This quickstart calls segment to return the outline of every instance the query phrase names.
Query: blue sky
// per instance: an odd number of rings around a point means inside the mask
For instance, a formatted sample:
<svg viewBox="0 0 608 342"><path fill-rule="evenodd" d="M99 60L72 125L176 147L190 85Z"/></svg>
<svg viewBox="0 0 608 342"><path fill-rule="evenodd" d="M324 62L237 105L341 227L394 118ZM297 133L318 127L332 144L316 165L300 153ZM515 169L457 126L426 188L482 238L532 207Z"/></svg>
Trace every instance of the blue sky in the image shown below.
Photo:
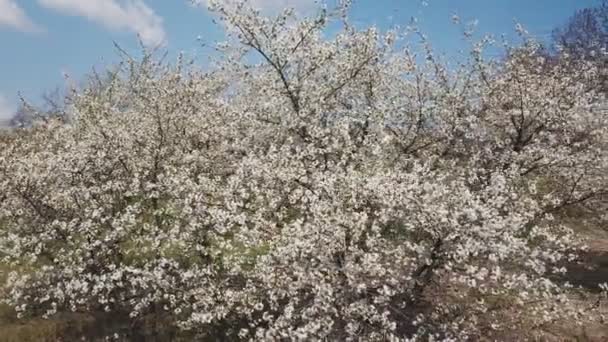
<svg viewBox="0 0 608 342"><path fill-rule="evenodd" d="M100 68L118 59L113 46L114 41L129 50L137 51L137 34L147 44L152 45L161 42L171 54L182 51L198 57L202 63L205 52L197 41L197 36L210 43L222 39L222 32L205 10L192 7L187 0L0 0L0 41L2 48L0 55L0 120L15 108L18 102L17 92L21 92L26 98L36 102L43 92L65 84L64 73L77 82L94 66ZM373 24L385 29L393 25L406 25L412 17L417 17L419 25L429 38L437 50L451 56L462 46L459 28L452 25L451 18L455 13L465 22L478 20L477 32L513 35L514 21L521 22L532 35L547 38L552 28L565 22L575 10L596 5L598 0L355 0L350 19L360 26ZM287 4L304 11L314 6L314 0L250 0L269 11Z"/></svg>

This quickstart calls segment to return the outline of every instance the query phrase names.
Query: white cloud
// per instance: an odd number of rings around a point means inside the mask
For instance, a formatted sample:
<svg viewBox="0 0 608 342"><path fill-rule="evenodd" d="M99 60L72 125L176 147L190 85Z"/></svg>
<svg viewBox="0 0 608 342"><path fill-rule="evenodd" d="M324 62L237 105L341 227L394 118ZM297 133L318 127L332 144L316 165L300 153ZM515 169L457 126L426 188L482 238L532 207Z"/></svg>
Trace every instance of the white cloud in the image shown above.
<svg viewBox="0 0 608 342"><path fill-rule="evenodd" d="M143 43L149 46L162 44L166 42L166 35L163 25L163 19L159 16L141 0L38 0L39 4L44 7L69 15L80 16L84 17L91 21L101 25L109 29L119 31L130 31L136 33L140 36Z"/></svg>
<svg viewBox="0 0 608 342"><path fill-rule="evenodd" d="M1 94L0 95L0 127L7 126L15 114L16 106L15 106L11 103L9 101L6 97Z"/></svg>
<svg viewBox="0 0 608 342"><path fill-rule="evenodd" d="M20 7L17 4L14 0L0 0L0 26L7 26L20 31L32 32L41 30L40 28L32 22L30 18L26 15L25 11Z"/></svg>

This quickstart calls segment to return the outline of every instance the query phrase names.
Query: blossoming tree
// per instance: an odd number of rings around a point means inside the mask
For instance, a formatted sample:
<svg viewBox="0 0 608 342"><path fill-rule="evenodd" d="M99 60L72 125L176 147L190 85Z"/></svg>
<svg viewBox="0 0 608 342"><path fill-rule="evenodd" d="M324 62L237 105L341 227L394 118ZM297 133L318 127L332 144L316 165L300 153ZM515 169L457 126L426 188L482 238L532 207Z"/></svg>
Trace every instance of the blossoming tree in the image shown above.
<svg viewBox="0 0 608 342"><path fill-rule="evenodd" d="M416 30L381 32L374 28L359 30L347 23L347 4L300 19L290 9L268 18L243 3L228 5L213 0L210 5L229 33L228 42L218 47L222 57L205 73L182 59L174 66L158 63L149 55L139 61L129 58L110 73L108 82L73 93L69 121L52 120L7 138L0 150L0 255L8 270L2 296L22 316L50 316L65 312L104 314L129 324L129 330L116 330L130 339L149 316L200 340L461 340L521 334L541 334L546 326L566 318L582 323L599 315L594 308L583 308L572 298L572 287L560 280L566 261L574 259L581 244L575 233L556 218L563 210L576 205L600 206L608 188L607 118L593 109L602 98L571 73L573 62L586 80L597 75L593 65L565 58L547 68L535 52L539 46L528 39L522 47L509 48L505 64L483 59L487 39L474 44L470 58L454 68L437 59L424 41L420 49L407 43L407 36L419 37ZM341 22L342 30L328 39L324 29L332 22Z"/></svg>

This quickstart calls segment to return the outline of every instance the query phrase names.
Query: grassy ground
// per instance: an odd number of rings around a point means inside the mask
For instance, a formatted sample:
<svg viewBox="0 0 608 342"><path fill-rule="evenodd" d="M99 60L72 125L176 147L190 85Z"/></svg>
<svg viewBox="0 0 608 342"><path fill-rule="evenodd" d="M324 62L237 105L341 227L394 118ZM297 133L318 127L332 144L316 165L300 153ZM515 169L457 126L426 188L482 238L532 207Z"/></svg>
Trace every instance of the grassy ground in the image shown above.
<svg viewBox="0 0 608 342"><path fill-rule="evenodd" d="M71 341L78 340L80 335L84 334L87 328L93 322L85 317L76 315L59 317L47 320L39 319L18 320L14 315L14 310L3 305L0 309L0 341L5 342L40 342Z"/></svg>
<svg viewBox="0 0 608 342"><path fill-rule="evenodd" d="M591 293L595 293L599 292L598 284L604 282L608 282L608 229L607 222L587 221L582 216L575 216L566 219L568 225L575 228L577 232L584 235L587 239L588 251L582 255L579 262L568 265L568 272L565 280L576 286L581 286L584 292ZM566 322L562 323L551 328L554 338L552 341L583 341L604 342L608 341L608 322L600 323L589 323L582 327L571 325ZM608 303L604 302L599 304L607 318L608 316ZM582 307L587 307L596 303L581 302Z"/></svg>

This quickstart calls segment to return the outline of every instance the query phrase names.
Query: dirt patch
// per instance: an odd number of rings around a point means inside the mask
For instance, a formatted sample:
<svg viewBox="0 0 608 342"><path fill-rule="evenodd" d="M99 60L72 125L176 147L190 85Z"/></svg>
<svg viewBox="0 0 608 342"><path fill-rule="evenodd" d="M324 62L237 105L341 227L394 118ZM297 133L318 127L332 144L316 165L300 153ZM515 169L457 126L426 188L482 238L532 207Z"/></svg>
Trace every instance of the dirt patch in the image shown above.
<svg viewBox="0 0 608 342"><path fill-rule="evenodd" d="M567 266L568 271L564 279L576 286L580 286L592 292L599 292L598 284L608 282L608 240L594 240L589 243L590 250L582 254L580 259L577 263L572 263Z"/></svg>

